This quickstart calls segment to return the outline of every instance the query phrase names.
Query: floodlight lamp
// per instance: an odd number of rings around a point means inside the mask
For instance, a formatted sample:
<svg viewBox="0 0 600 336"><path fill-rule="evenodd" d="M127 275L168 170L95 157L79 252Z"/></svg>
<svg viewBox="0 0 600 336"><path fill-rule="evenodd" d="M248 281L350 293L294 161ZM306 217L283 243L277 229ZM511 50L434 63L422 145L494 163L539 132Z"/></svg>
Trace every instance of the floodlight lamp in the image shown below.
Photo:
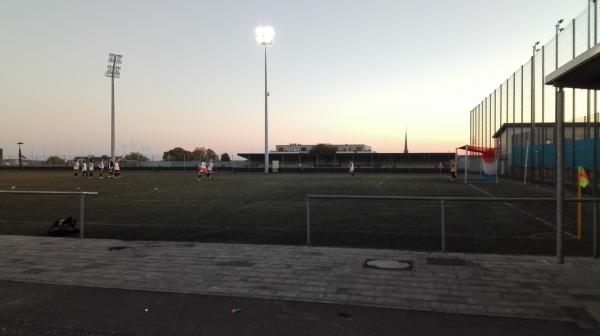
<svg viewBox="0 0 600 336"><path fill-rule="evenodd" d="M257 27L255 30L256 39L258 43L264 45L268 45L272 44L275 35L275 31L273 27L269 26L266 26L262 27Z"/></svg>
<svg viewBox="0 0 600 336"><path fill-rule="evenodd" d="M109 56L108 62L112 63L116 63L121 64L122 62L122 55L121 55L110 53Z"/></svg>

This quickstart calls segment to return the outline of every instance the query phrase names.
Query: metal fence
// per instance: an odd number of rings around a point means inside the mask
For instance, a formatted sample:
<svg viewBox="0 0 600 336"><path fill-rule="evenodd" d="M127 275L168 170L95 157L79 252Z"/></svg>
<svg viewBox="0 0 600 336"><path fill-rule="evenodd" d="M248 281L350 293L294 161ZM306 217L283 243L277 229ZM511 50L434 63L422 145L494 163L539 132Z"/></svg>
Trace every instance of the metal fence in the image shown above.
<svg viewBox="0 0 600 336"><path fill-rule="evenodd" d="M84 238L85 211L85 201L87 195L98 195L98 192L71 192L49 191L6 191L0 190L0 194L14 195L19 196L30 195L59 196L57 195L75 196L79 196L80 200L80 210L79 217L80 223L79 227L80 233L80 238Z"/></svg>
<svg viewBox="0 0 600 336"><path fill-rule="evenodd" d="M446 253L446 228L445 211L446 207L449 202L508 202L523 203L530 202L553 203L557 202L557 198L503 198L459 197L435 197L413 196L371 196L349 195L314 195L308 194L306 197L306 245L311 246L311 199L326 199L349 200L382 200L405 201L439 202L441 211L440 228L441 252ZM573 203L593 203L593 216L592 220L593 230L593 249L592 253L594 258L598 258L598 236L597 209L600 198L585 198L581 199L575 198L568 198L563 201ZM556 229L556 254L558 263L562 263L563 257L563 244L564 230L562 224L557 222Z"/></svg>
<svg viewBox="0 0 600 336"><path fill-rule="evenodd" d="M554 128L540 127L542 123L555 123L555 88L545 85L544 77L597 44L600 30L598 26L598 3L594 0L588 0L588 7L573 20L557 22L554 37L544 45L534 44L529 61L518 67L514 73L470 111L470 146L495 147L500 150L500 170L503 175L522 178L528 168L527 176L537 182L553 182L555 171L547 158L555 158L555 151L544 145L555 144ZM575 186L576 170L568 167L574 167L582 161L581 156L586 157L584 165L591 173L593 192L597 194L598 180L596 172L598 167L597 157L598 147L598 96L596 91L573 89L565 91L566 118L568 122L575 122L565 126L566 146L569 150L565 159L567 181ZM500 126L514 123L514 127L507 128L505 138L493 139ZM592 145L584 151L575 148L579 140L585 140ZM535 160L544 164L524 166L524 162L535 162ZM512 142L515 136L519 136L521 140ZM525 155L530 155L529 160L525 160Z"/></svg>

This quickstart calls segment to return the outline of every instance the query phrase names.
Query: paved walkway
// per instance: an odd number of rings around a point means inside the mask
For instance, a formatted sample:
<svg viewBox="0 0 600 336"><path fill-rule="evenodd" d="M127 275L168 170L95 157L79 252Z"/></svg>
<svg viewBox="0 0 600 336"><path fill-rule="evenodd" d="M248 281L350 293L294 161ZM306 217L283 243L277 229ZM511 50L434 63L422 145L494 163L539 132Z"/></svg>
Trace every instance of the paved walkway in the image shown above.
<svg viewBox="0 0 600 336"><path fill-rule="evenodd" d="M364 249L258 245L165 242L125 242L116 240L78 239L0 235L0 280L183 293L218 295L358 305L428 311L569 321L576 320L575 315L593 316L600 321L600 260L587 258L567 258L565 265L556 265L554 257L447 254ZM366 259L390 259L414 262L413 270L383 270L363 267ZM456 262L466 261L466 265L454 266L433 265L433 261L427 258L452 258Z"/></svg>

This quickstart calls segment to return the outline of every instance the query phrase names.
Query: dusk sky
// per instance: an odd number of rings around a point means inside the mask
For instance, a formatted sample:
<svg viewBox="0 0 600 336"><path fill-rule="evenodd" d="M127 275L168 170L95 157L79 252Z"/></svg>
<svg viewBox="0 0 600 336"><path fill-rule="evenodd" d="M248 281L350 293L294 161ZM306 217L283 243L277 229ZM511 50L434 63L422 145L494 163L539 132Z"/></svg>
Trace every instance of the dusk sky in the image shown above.
<svg viewBox="0 0 600 336"><path fill-rule="evenodd" d="M533 42L551 40L556 20L576 17L587 5L586 0L478 0L430 1L403 0L211 1L63 1L3 0L0 12L1 65L0 70L0 148L4 148L5 157L15 157L17 141L24 142L24 154L31 158L53 155L110 154L110 80L104 76L109 52L124 54L121 76L116 82L117 155L136 150L158 159L165 150L178 146L191 150L198 146L211 147L218 153L262 152L264 144L263 49L255 42L254 29L259 25L272 25L276 30L275 42L269 47L270 149L277 144L300 143L365 143L378 152L403 151L404 133L408 129L410 152L448 152L468 142L469 111L528 59Z"/></svg>

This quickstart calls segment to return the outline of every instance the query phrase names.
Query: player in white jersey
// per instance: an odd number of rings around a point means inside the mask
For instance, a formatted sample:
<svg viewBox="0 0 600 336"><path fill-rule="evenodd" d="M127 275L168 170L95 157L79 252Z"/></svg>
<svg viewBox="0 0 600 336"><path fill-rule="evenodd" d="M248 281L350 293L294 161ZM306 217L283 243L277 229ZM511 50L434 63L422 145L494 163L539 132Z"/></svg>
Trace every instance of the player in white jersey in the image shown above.
<svg viewBox="0 0 600 336"><path fill-rule="evenodd" d="M80 161L76 160L75 159L73 168L74 170L74 176L76 177L78 176L79 168L79 162Z"/></svg>
<svg viewBox="0 0 600 336"><path fill-rule="evenodd" d="M88 175L87 166L87 162L85 161L83 161L82 168L82 177L87 177Z"/></svg>
<svg viewBox="0 0 600 336"><path fill-rule="evenodd" d="M93 177L94 165L93 161L91 159L90 162L88 164L88 178L92 178Z"/></svg>
<svg viewBox="0 0 600 336"><path fill-rule="evenodd" d="M350 161L349 166L349 172L353 177L355 174L355 170L353 161Z"/></svg>
<svg viewBox="0 0 600 336"><path fill-rule="evenodd" d="M200 175L197 177L201 179L203 175L208 177L208 168L206 168L206 162L202 161L201 163L200 161Z"/></svg>
<svg viewBox="0 0 600 336"><path fill-rule="evenodd" d="M198 162L198 178L195 180L198 181L202 180L202 163Z"/></svg>
<svg viewBox="0 0 600 336"><path fill-rule="evenodd" d="M207 175L208 179L212 179L213 171L213 162L214 161L210 160L208 166Z"/></svg>
<svg viewBox="0 0 600 336"><path fill-rule="evenodd" d="M98 167L99 167L99 175L100 179L103 179L104 165L104 161L102 158L101 160Z"/></svg>
<svg viewBox="0 0 600 336"><path fill-rule="evenodd" d="M114 162L111 158L108 163L108 167L109 173L108 171L109 177L109 178L113 178L114 176Z"/></svg>
<svg viewBox="0 0 600 336"><path fill-rule="evenodd" d="M116 178L120 178L120 167L119 160L116 160L114 164L114 177Z"/></svg>

